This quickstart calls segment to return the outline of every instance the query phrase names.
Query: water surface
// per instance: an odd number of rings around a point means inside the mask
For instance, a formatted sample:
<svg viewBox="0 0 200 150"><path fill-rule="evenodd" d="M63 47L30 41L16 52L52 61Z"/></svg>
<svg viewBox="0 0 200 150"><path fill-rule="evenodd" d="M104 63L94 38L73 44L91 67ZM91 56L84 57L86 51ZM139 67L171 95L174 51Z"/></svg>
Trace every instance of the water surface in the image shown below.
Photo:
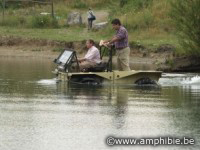
<svg viewBox="0 0 200 150"><path fill-rule="evenodd" d="M103 149L160 149L193 149L197 150L200 149L200 98L200 79L199 74L190 73L184 74L164 74L160 81L160 87L141 87L121 85L120 86L114 85L113 86L105 85L100 87L96 86L90 86L70 85L60 82L58 83L51 71L53 70L54 66L51 60L47 60L32 58L0 58L0 150L60 150L85 149L90 150ZM184 136L194 138L197 143L193 146L161 146L157 147L147 146L122 146L108 147L104 140L110 135L121 137L133 137L137 138L146 137L157 137L161 136L180 137Z"/></svg>

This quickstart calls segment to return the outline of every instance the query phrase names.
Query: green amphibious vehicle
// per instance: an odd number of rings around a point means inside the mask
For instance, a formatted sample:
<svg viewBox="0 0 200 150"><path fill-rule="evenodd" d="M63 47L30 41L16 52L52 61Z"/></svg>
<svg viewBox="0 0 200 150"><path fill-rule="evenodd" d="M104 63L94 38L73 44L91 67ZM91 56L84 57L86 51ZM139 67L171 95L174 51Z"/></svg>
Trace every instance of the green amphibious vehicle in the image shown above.
<svg viewBox="0 0 200 150"><path fill-rule="evenodd" d="M109 51L107 47L100 47L101 60L106 52L109 56L108 60L107 62L103 62L94 68L90 68L81 72L79 68L78 58L77 60L76 52L72 50L65 50L60 54L58 58L53 61L57 64L57 67L53 73L56 74L58 80L62 81L66 81L71 83L86 84L101 84L105 83L116 84L131 84L142 85L157 84L157 82L163 73L160 71L144 71L140 70L122 71L113 70L112 67L112 57L114 49L115 48L111 48ZM72 64L76 63L77 68L76 70L72 70Z"/></svg>

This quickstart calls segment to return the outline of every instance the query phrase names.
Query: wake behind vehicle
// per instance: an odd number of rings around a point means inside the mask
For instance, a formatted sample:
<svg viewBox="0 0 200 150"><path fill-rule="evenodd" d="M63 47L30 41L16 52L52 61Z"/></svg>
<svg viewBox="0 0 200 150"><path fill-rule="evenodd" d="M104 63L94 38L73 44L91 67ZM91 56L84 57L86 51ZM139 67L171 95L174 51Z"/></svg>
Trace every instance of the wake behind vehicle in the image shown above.
<svg viewBox="0 0 200 150"><path fill-rule="evenodd" d="M157 84L157 82L163 73L160 71L144 71L140 70L122 71L113 70L112 67L112 57L114 49L113 46L109 51L107 47L100 47L100 50L101 60L106 52L107 52L109 56L109 57L108 61L102 63L92 68L86 69L82 72L79 68L79 63L76 55L76 51L72 50L65 50L60 54L58 58L53 61L58 65L56 69L53 73L57 75L58 80L65 81L70 82L68 83L89 84L101 84L105 83L116 84L128 84L147 85ZM77 65L77 69L76 70L72 70L72 65L73 63Z"/></svg>

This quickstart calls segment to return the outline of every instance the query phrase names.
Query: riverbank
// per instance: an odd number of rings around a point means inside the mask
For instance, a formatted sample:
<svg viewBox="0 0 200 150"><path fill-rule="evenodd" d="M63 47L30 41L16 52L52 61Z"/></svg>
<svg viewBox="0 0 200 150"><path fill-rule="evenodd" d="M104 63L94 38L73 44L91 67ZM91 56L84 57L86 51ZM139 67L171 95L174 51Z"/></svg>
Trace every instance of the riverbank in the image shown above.
<svg viewBox="0 0 200 150"><path fill-rule="evenodd" d="M85 40L81 41L68 42L64 41L54 40L39 39L31 38L26 38L11 36L1 36L0 39L0 57L33 57L44 58L53 60L54 59L59 55L62 50L67 49L72 49L76 50L77 54L79 57L83 56L86 52L85 44ZM131 46L131 52L130 63L133 64L150 64L152 67L152 69L157 69L159 64L166 62L165 58L169 58L172 54L172 50L168 47L168 51L166 48L165 50L169 52L162 53L158 51L161 51L161 47L158 47L156 52L154 52L142 45L133 42L129 45ZM116 60L115 57L114 57L113 61L115 64ZM96 45L98 45L98 41L96 41ZM130 65L133 67L134 69L134 65Z"/></svg>
<svg viewBox="0 0 200 150"><path fill-rule="evenodd" d="M62 40L36 39L37 38L26 38L14 36L0 36L0 57L35 57L48 59L53 60L58 57L62 50L67 49L72 49L76 50L77 54L79 57L83 56L86 52L85 44L85 40L79 41L71 41L69 42ZM130 64L132 69L137 69L142 68L137 65L142 66L145 70L145 64L149 68L155 70L159 70L167 72L180 71L182 72L187 71L192 71L194 72L199 70L200 63L198 63L198 58L184 57L177 57L175 53L175 46L168 44L162 44L157 46L151 47L147 47L136 42L130 42L131 51L130 58ZM113 63L116 63L116 59L114 56ZM98 41L96 41L96 45L98 45Z"/></svg>

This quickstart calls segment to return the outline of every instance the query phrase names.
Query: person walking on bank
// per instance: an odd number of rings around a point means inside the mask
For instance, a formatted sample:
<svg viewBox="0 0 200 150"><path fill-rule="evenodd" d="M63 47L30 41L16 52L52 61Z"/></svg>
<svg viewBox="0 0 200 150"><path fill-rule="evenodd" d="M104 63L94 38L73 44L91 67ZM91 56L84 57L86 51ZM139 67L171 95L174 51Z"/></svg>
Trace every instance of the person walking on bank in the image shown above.
<svg viewBox="0 0 200 150"><path fill-rule="evenodd" d="M115 19L111 22L114 30L116 30L116 35L110 40L104 41L104 44L109 45L114 43L116 51L117 57L117 65L119 70L122 71L128 71L130 70L129 61L130 50L128 40L128 33L125 27L122 26L120 21L119 19Z"/></svg>
<svg viewBox="0 0 200 150"><path fill-rule="evenodd" d="M92 25L94 20L96 20L96 18L91 8L89 8L88 15L88 30L92 29Z"/></svg>

